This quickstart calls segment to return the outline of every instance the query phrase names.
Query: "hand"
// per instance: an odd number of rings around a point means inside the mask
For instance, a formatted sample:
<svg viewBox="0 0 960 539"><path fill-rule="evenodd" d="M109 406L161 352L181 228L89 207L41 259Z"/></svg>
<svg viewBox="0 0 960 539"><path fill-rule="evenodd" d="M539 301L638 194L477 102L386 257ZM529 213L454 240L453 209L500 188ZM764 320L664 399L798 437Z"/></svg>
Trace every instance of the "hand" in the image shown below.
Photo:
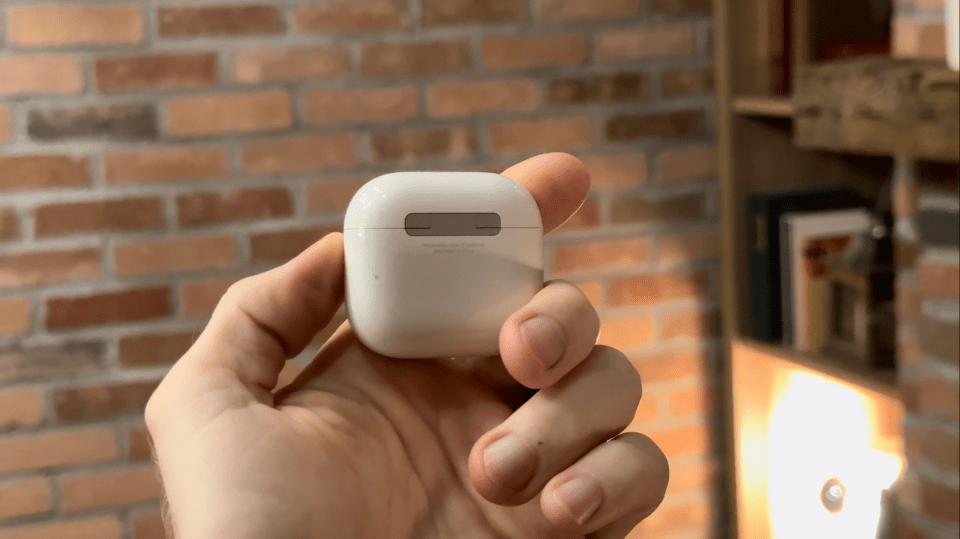
<svg viewBox="0 0 960 539"><path fill-rule="evenodd" d="M597 345L599 317L580 290L567 282L553 281L502 326L499 357L420 361L388 359L359 344L348 323L341 326L290 386L274 391L284 362L300 353L337 312L345 294L342 235L331 234L282 267L239 281L224 295L205 331L163 380L147 405L146 419L154 444L177 539L254 539L563 538L620 539L659 505L666 491L668 468L664 455L649 438L637 433L620 433L630 423L641 396L640 378L625 356L612 348ZM539 203L545 231L557 227L580 206L589 188L589 174L578 160L565 154L549 154L520 163L504 173L524 185ZM541 390L524 403L529 387Z"/></svg>

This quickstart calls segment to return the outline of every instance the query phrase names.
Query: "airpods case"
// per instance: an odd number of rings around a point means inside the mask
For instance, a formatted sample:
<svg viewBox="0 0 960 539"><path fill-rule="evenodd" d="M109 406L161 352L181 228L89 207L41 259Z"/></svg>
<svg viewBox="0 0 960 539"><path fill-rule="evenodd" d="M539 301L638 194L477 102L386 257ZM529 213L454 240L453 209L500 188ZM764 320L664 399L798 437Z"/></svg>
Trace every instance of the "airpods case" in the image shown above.
<svg viewBox="0 0 960 539"><path fill-rule="evenodd" d="M344 232L346 279L346 305L351 325L362 343L382 355L395 358L459 357L497 354L500 330L507 318L531 300L543 286L542 224L538 206L527 190L507 177L490 173L405 172L382 175L365 184L354 196L345 215Z"/></svg>

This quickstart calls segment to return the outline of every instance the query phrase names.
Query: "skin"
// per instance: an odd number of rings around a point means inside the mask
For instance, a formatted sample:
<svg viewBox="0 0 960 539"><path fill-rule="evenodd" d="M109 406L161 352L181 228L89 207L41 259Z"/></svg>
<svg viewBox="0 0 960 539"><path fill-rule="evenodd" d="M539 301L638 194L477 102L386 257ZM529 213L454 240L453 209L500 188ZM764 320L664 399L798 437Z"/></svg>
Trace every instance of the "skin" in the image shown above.
<svg viewBox="0 0 960 539"><path fill-rule="evenodd" d="M340 327L303 372L287 387L275 389L284 361L297 355L331 319L344 299L343 236L332 233L283 266L238 282L223 297L205 331L165 378L147 404L146 421L153 439L176 537L183 539L222 537L260 539L557 538L620 539L661 503L669 479L665 455L645 435L621 432L629 424L642 394L639 376L621 352L597 343L599 316L576 286L554 280L502 326L499 357L413 361L384 358L360 344L347 323ZM521 163L504 172L525 186L538 202L546 232L556 227L576 211L589 189L589 175L581 162L566 154L547 154ZM530 387L540 390L529 400Z"/></svg>

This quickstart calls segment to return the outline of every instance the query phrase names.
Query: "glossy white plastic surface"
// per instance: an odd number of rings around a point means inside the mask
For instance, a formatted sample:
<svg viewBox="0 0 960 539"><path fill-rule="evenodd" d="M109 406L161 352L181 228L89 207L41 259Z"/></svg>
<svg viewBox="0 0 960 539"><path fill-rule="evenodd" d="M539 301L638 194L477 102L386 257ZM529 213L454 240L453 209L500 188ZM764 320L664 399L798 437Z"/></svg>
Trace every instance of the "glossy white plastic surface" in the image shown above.
<svg viewBox="0 0 960 539"><path fill-rule="evenodd" d="M369 348L391 358L460 357L497 354L500 329L507 318L525 304L543 287L542 225L537 204L524 188L505 176L486 173L464 173L410 172L384 175L368 182L353 198L345 216L346 302L351 325L359 338ZM502 229L494 236L409 236L404 227L404 220L410 213L498 213Z"/></svg>

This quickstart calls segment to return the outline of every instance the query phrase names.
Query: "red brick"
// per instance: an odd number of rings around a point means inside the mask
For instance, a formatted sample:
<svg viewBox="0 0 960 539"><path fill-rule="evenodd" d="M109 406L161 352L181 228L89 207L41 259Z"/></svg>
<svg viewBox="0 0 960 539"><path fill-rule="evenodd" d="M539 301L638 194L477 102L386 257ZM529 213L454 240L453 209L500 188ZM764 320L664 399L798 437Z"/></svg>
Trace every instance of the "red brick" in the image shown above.
<svg viewBox="0 0 960 539"><path fill-rule="evenodd" d="M716 229L709 230L695 230L677 233L662 237L659 244L658 261L662 269L673 267L693 261L718 256L720 239Z"/></svg>
<svg viewBox="0 0 960 539"><path fill-rule="evenodd" d="M105 171L106 181L111 184L166 183L196 181L219 180L227 178L229 174L228 154L225 148L216 146L185 148L171 147L129 151L107 154L105 158Z"/></svg>
<svg viewBox="0 0 960 539"><path fill-rule="evenodd" d="M13 130L12 119L10 111L8 108L0 106L0 145L9 142L13 139Z"/></svg>
<svg viewBox="0 0 960 539"><path fill-rule="evenodd" d="M582 158L582 161L590 173L591 179L591 188L596 189L602 189L622 187L633 187L645 184L648 178L648 166L645 156L641 153L626 153L624 154L612 154L598 155Z"/></svg>
<svg viewBox="0 0 960 539"><path fill-rule="evenodd" d="M43 420L44 412L44 401L43 392L37 388L14 388L10 389L0 390L0 430L19 427L29 427L37 425Z"/></svg>
<svg viewBox="0 0 960 539"><path fill-rule="evenodd" d="M675 24L664 26L617 30L610 30L601 32L596 36L595 53L595 61L600 62L609 62L657 57L691 55L695 49L695 35L693 26L689 24Z"/></svg>
<svg viewBox="0 0 960 539"><path fill-rule="evenodd" d="M61 508L67 513L118 506L159 499L161 492L156 470L152 464L126 469L78 474L60 478Z"/></svg>
<svg viewBox="0 0 960 539"><path fill-rule="evenodd" d="M610 284L610 303L614 306L641 305L670 301L699 298L704 295L708 284L705 274L676 274L674 275L647 275L615 279Z"/></svg>
<svg viewBox="0 0 960 539"><path fill-rule="evenodd" d="M407 28L410 23L406 8L406 3L400 0L339 0L299 6L294 11L295 24L298 30L307 32L342 33L381 32Z"/></svg>
<svg viewBox="0 0 960 539"><path fill-rule="evenodd" d="M7 336L19 334L27 332L30 328L31 324L30 320L32 312L32 306L29 298L18 298L0 298L0 336Z"/></svg>
<svg viewBox="0 0 960 539"><path fill-rule="evenodd" d="M666 98L707 95L713 93L715 89L714 70L710 68L682 68L665 70L661 75L661 95Z"/></svg>
<svg viewBox="0 0 960 539"><path fill-rule="evenodd" d="M87 158L62 155L0 155L0 193L32 189L45 189L89 186L91 182Z"/></svg>
<svg viewBox="0 0 960 539"><path fill-rule="evenodd" d="M957 265L942 263L921 259L917 269L917 280L921 297L925 300L940 299L955 299L960 297L960 269Z"/></svg>
<svg viewBox="0 0 960 539"><path fill-rule="evenodd" d="M316 182L307 186L306 192L307 208L310 213L340 213L345 212L351 200L358 190L366 183L366 179L346 179L344 180L325 180Z"/></svg>
<svg viewBox="0 0 960 539"><path fill-rule="evenodd" d="M17 239L20 235L20 220L16 208L12 207L0 207L0 242Z"/></svg>
<svg viewBox="0 0 960 539"><path fill-rule="evenodd" d="M172 37L177 38L201 36L229 36L274 34L284 31L284 24L280 10L276 6L247 4L246 5L161 7L158 13L160 37Z"/></svg>
<svg viewBox="0 0 960 539"><path fill-rule="evenodd" d="M618 197L611 203L611 219L615 224L626 223L662 223L697 220L702 218L704 214L704 205L702 195L694 193L666 199L651 199L636 197Z"/></svg>
<svg viewBox="0 0 960 539"><path fill-rule="evenodd" d="M678 389L671 391L668 397L668 408L670 413L673 417L680 418L692 416L698 416L702 417L710 414L714 408L712 395L709 386L699 385L695 387Z"/></svg>
<svg viewBox="0 0 960 539"><path fill-rule="evenodd" d="M43 94L52 95L62 95L77 94L83 90L84 80L80 58L70 55L46 55L12 56L0 56L0 97Z"/></svg>
<svg viewBox="0 0 960 539"><path fill-rule="evenodd" d="M54 431L0 437L0 473L17 472L90 464L113 460L117 455L116 438L111 428L103 427L91 427L91 428Z"/></svg>
<svg viewBox="0 0 960 539"><path fill-rule="evenodd" d="M658 177L661 182L674 182L686 180L700 179L715 176L717 171L716 148L712 146L695 146L680 148L669 148L661 151L658 162Z"/></svg>
<svg viewBox="0 0 960 539"><path fill-rule="evenodd" d="M293 122L290 97L285 91L265 91L256 93L211 95L199 97L188 97L171 100L167 108L167 132L175 136L199 136L232 133L245 133L261 131L274 131L290 127Z"/></svg>
<svg viewBox="0 0 960 539"><path fill-rule="evenodd" d="M200 193L177 196L178 226L185 227L240 221L258 220L293 215L293 202L288 189L281 188L253 189L220 193Z"/></svg>
<svg viewBox="0 0 960 539"><path fill-rule="evenodd" d="M9 7L7 14L8 42L16 46L25 47L45 47L86 45L90 46L129 45L141 43L144 38L144 15L140 7L136 4L92 5L75 5L60 4L56 5ZM69 20L69 24L62 23Z"/></svg>
<svg viewBox="0 0 960 539"><path fill-rule="evenodd" d="M52 204L38 207L35 212L35 233L38 237L55 236L88 232L118 232L152 230L162 227L164 223L163 206L161 198L128 198L124 199Z"/></svg>
<svg viewBox="0 0 960 539"><path fill-rule="evenodd" d="M26 346L15 344L0 351L0 381L9 383L28 380L52 380L91 372L102 366L105 348L103 342L87 341L65 341L55 345L37 346Z"/></svg>
<svg viewBox="0 0 960 539"><path fill-rule="evenodd" d="M45 251L0 255L0 288L56 284L74 281L89 280L100 276L102 272L99 248L91 248L66 251Z"/></svg>
<svg viewBox="0 0 960 539"><path fill-rule="evenodd" d="M705 312L697 311L665 314L663 317L662 338L666 340L678 338L691 338L702 339L720 336L721 324L720 313L716 310Z"/></svg>
<svg viewBox="0 0 960 539"><path fill-rule="evenodd" d="M251 235L250 239L251 249L251 257L253 262L285 262L293 258L324 236L341 228L342 227L328 227L326 228L314 228L263 233Z"/></svg>
<svg viewBox="0 0 960 539"><path fill-rule="evenodd" d="M524 69L555 66L581 65L586 59L586 43L582 34L578 32L565 32L560 34L525 36L492 36L483 40L481 46L481 56L484 69L494 70L509 69Z"/></svg>
<svg viewBox="0 0 960 539"><path fill-rule="evenodd" d="M671 462L670 473L670 481L668 487L667 496L671 498L677 494L693 491L700 491L705 490L713 485L716 475L716 471L715 467L708 463L693 463L685 462L681 465Z"/></svg>
<svg viewBox="0 0 960 539"><path fill-rule="evenodd" d="M46 513L52 509L52 497L48 479L35 477L24 479L0 482L0 522L9 519Z"/></svg>
<svg viewBox="0 0 960 539"><path fill-rule="evenodd" d="M152 103L126 104L79 106L56 108L31 109L28 114L27 133L33 139L41 141L91 140L128 141L157 140L159 129L157 111Z"/></svg>
<svg viewBox="0 0 960 539"><path fill-rule="evenodd" d="M960 333L957 322L948 322L928 316L921 316L918 325L918 334L921 346L925 355L934 356L943 361L955 365L960 365Z"/></svg>
<svg viewBox="0 0 960 539"><path fill-rule="evenodd" d="M684 455L709 453L710 447L710 435L706 424L696 424L690 426L664 432L648 434L668 458Z"/></svg>
<svg viewBox="0 0 960 539"><path fill-rule="evenodd" d="M587 282L585 283L579 283L578 286L584 295L595 309L600 309L604 302L604 298L605 294L603 285L598 282Z"/></svg>
<svg viewBox="0 0 960 539"><path fill-rule="evenodd" d="M191 271L230 267L236 265L239 256L235 239L228 235L204 235L118 244L114 250L117 274L123 276L131 276L182 271Z"/></svg>
<svg viewBox="0 0 960 539"><path fill-rule="evenodd" d="M947 47L946 44L946 33L944 23L931 23L920 26L918 37L918 43L917 56L924 59L939 60L945 59Z"/></svg>
<svg viewBox="0 0 960 539"><path fill-rule="evenodd" d="M127 432L129 453L128 454L128 460L135 461L150 460L153 453L151 438L149 432L145 426L137 426L130 428Z"/></svg>
<svg viewBox="0 0 960 539"><path fill-rule="evenodd" d="M922 506L925 514L930 517L939 521L956 525L960 520L960 494L956 488L948 487L930 480L921 480L921 488Z"/></svg>
<svg viewBox="0 0 960 539"><path fill-rule="evenodd" d="M708 358L701 352L678 351L658 354L631 359L645 384L671 381L692 378L702 378L707 371Z"/></svg>
<svg viewBox="0 0 960 539"><path fill-rule="evenodd" d="M571 77L555 79L550 81L547 92L547 101L553 105L580 105L592 102L610 103L615 102L642 101L650 97L650 89L648 76L643 73L632 73L626 72L606 75L597 75L585 77Z"/></svg>
<svg viewBox="0 0 960 539"><path fill-rule="evenodd" d="M598 344L610 346L622 350L645 348L654 342L656 334L656 329L653 317L642 317L634 319L604 320L601 325L601 331Z"/></svg>
<svg viewBox="0 0 960 539"><path fill-rule="evenodd" d="M467 44L462 41L430 41L414 43L373 43L361 45L360 54L360 65L362 73L367 76L384 77L413 76L461 72L471 66L471 56Z"/></svg>
<svg viewBox="0 0 960 539"><path fill-rule="evenodd" d="M586 200L577 211L577 212L554 231L560 233L572 230L581 230L598 227L600 223L600 213L599 206L596 200Z"/></svg>
<svg viewBox="0 0 960 539"><path fill-rule="evenodd" d="M242 149L242 161L244 173L248 175L260 175L311 172L324 170L345 169L359 165L359 158L355 151L352 138L348 133L335 135L305 135L275 139L247 144Z"/></svg>
<svg viewBox="0 0 960 539"><path fill-rule="evenodd" d="M264 49L240 49L233 53L233 78L238 82L252 84L267 82L290 82L347 76L350 72L351 64L349 53L345 48L319 46L311 47L276 48Z"/></svg>
<svg viewBox="0 0 960 539"><path fill-rule="evenodd" d="M121 538L122 525L116 516L101 516L75 520L61 520L51 523L32 524L6 528L0 531L0 539L61 539L67 537L71 539L117 539Z"/></svg>
<svg viewBox="0 0 960 539"><path fill-rule="evenodd" d="M606 137L613 141L639 139L659 139L697 137L704 136L706 127L706 119L703 110L682 110L663 113L637 114L623 114L608 119L605 127Z"/></svg>
<svg viewBox="0 0 960 539"><path fill-rule="evenodd" d="M426 27L458 25L507 23L527 21L528 8L526 0L487 0L483 2L477 2L473 0L421 0L421 22Z"/></svg>
<svg viewBox="0 0 960 539"><path fill-rule="evenodd" d="M898 330L897 347L896 355L897 367L904 373L910 372L913 373L919 370L924 361L924 355L915 330L909 330L901 326Z"/></svg>
<svg viewBox="0 0 960 539"><path fill-rule="evenodd" d="M212 52L200 52L196 53L172 53L141 56L98 58L95 65L97 88L102 93L111 93L166 89L201 88L215 85L217 81L217 55Z"/></svg>
<svg viewBox="0 0 960 539"><path fill-rule="evenodd" d="M102 385L62 388L53 391L52 398L54 409L57 416L62 422L72 422L97 419L110 419L131 414L142 413L147 401L160 381L138 382L114 385Z"/></svg>
<svg viewBox="0 0 960 539"><path fill-rule="evenodd" d="M571 150L591 147L594 139L592 119L585 116L536 120L507 121L492 125L490 134L492 150L496 152L526 152Z"/></svg>
<svg viewBox="0 0 960 539"><path fill-rule="evenodd" d="M927 376L920 381L919 390L919 404L922 411L947 417L956 420L960 417L960 386L955 382L932 376Z"/></svg>
<svg viewBox="0 0 960 539"><path fill-rule="evenodd" d="M374 159L381 161L388 160L396 160L408 163L412 163L420 159L439 157L463 157L475 153L478 148L478 142L476 134L473 130L463 127L452 127L450 128L410 128L395 132L375 133L371 135L371 151Z"/></svg>
<svg viewBox="0 0 960 539"><path fill-rule="evenodd" d="M925 431L922 441L922 455L927 461L942 470L956 474L960 469L960 441L955 430L936 426L932 426ZM911 460L908 462L917 462L917 460Z"/></svg>
<svg viewBox="0 0 960 539"><path fill-rule="evenodd" d="M539 91L534 81L530 79L516 79L492 81L439 83L429 86L426 93L427 109L429 116L443 118L468 116L473 114L504 111L529 111L536 108L539 97Z"/></svg>
<svg viewBox="0 0 960 539"><path fill-rule="evenodd" d="M133 531L133 539L166 539L169 537L173 537L172 534L168 536L165 525L159 510L145 510L135 512L131 514L131 519Z"/></svg>
<svg viewBox="0 0 960 539"><path fill-rule="evenodd" d="M711 509L706 501L694 501L692 502L684 502L674 505L668 505L661 507L637 526L625 539L635 539L653 537L664 537L673 536L684 531L697 530L692 536L697 537L708 537L711 520Z"/></svg>
<svg viewBox="0 0 960 539"><path fill-rule="evenodd" d="M226 278L215 278L198 281L194 281L183 284L180 289L180 301L181 315L189 318L210 316L224 294L230 286L238 280L237 278L230 277Z"/></svg>
<svg viewBox="0 0 960 539"><path fill-rule="evenodd" d="M120 365L126 367L143 367L173 364L189 350L199 333L200 332L182 332L178 333L146 334L129 335L120 338L118 342Z"/></svg>
<svg viewBox="0 0 960 539"><path fill-rule="evenodd" d="M645 238L633 238L627 239L566 245L557 246L553 255L553 269L559 273L596 269L611 270L626 267L632 267L646 263L649 259L650 249L650 241Z"/></svg>
<svg viewBox="0 0 960 539"><path fill-rule="evenodd" d="M711 10L711 4L710 0L652 0L650 8L651 12L658 15L675 16L702 14L709 14Z"/></svg>
<svg viewBox="0 0 960 539"><path fill-rule="evenodd" d="M321 125L348 122L389 122L411 118L417 115L419 111L417 92L415 86L402 86L383 88L363 88L320 90L306 93L304 97L304 120L309 123Z"/></svg>
<svg viewBox="0 0 960 539"><path fill-rule="evenodd" d="M46 326L51 329L56 329L139 321L166 317L170 315L172 310L170 304L169 289L161 287L154 287L102 293L85 296L69 297L54 297L47 300L47 311Z"/></svg>
<svg viewBox="0 0 960 539"><path fill-rule="evenodd" d="M637 0L594 0L590 1L576 0L535 0L535 8L539 19L546 22L552 22L578 20L597 20L610 19L619 20L638 16L640 4Z"/></svg>

